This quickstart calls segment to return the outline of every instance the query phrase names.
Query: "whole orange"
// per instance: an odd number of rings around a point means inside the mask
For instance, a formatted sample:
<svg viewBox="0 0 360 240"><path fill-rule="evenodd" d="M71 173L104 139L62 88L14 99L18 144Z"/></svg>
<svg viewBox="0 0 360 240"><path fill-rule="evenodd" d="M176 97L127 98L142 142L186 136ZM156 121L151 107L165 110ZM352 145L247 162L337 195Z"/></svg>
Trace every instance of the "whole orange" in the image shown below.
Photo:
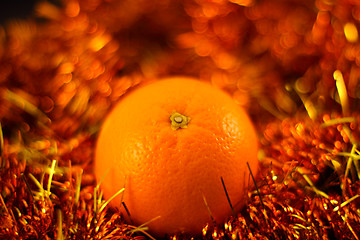
<svg viewBox="0 0 360 240"><path fill-rule="evenodd" d="M253 125L245 111L239 106L224 92L206 83L196 80L180 77L176 77L149 84L128 94L113 110L107 118L99 135L95 159L95 172L98 180L103 179L101 185L105 198L109 198L125 186L123 196L114 198L109 204L120 208L127 215L121 204L122 200L128 208L132 221L138 225L156 219L149 224L149 232L158 236L180 232L199 234L206 223L211 221L210 216L220 223L230 216L232 211L221 181L222 176L233 207L237 210L245 204L250 177L247 162L255 175L258 169L257 153L258 149L257 138Z"/></svg>

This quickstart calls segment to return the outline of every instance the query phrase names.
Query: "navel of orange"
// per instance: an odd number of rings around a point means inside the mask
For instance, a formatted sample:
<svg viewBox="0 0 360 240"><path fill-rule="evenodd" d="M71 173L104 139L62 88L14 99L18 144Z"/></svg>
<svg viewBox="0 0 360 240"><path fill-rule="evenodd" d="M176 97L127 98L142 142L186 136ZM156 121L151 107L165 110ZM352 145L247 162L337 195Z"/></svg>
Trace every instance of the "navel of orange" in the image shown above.
<svg viewBox="0 0 360 240"><path fill-rule="evenodd" d="M109 198L125 186L124 196L113 199L109 204L120 208L127 215L121 205L121 198L125 203L135 224L142 224L156 218L149 226L149 231L158 236L180 232L185 232L195 234L200 233L205 224L210 221L210 214L218 222L224 221L232 212L221 182L222 177L231 201L237 210L245 204L249 177L247 162L255 175L258 167L257 153L258 147L256 133L247 113L225 93L206 83L196 80L180 77L160 80L129 93L113 110L107 118L99 135L95 159L95 171L98 181L104 177L101 186L105 197Z"/></svg>

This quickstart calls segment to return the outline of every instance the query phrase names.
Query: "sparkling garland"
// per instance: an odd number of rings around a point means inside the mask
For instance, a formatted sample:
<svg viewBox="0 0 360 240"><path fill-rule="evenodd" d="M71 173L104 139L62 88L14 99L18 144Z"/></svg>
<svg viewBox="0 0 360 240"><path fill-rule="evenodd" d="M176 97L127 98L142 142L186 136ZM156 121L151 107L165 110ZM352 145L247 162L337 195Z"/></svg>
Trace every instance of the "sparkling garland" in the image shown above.
<svg viewBox="0 0 360 240"><path fill-rule="evenodd" d="M257 188L248 193L248 204L241 212L229 217L225 224L209 222L198 236L178 235L168 236L169 239L199 238L208 239L360 239L360 169L358 144L360 135L358 107L360 70L358 30L360 18L360 3L355 0L289 0L258 1L246 0L229 0L208 1L202 0L166 1L63 0L61 7L41 1L35 9L36 17L22 21L14 21L0 29L0 141L1 166L0 175L0 238L14 239L138 239L153 238L146 231L146 226L135 226L125 222L116 210L108 208L91 171L96 135L103 118L115 102L133 86L164 76L178 74L194 76L225 90L241 105L247 107L259 131L261 172L256 178Z"/></svg>

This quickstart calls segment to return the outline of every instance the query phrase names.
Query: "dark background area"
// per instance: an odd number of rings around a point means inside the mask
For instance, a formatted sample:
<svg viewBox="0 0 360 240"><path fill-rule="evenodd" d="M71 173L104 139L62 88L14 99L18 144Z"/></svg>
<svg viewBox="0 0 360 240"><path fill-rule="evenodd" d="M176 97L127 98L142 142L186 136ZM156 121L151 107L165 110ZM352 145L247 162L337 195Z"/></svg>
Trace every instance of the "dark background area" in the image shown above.
<svg viewBox="0 0 360 240"><path fill-rule="evenodd" d="M8 20L13 19L25 19L33 14L33 9L35 5L35 3L39 1L40 0L2 0L1 4L0 5L0 24L5 24Z"/></svg>

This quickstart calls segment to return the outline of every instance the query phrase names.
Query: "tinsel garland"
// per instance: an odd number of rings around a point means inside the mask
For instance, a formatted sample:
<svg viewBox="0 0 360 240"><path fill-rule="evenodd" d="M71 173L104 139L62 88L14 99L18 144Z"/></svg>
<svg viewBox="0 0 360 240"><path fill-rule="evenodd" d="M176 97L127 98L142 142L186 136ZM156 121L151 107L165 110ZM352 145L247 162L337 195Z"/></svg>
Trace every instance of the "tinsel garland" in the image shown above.
<svg viewBox="0 0 360 240"><path fill-rule="evenodd" d="M0 148L1 159L0 182L0 239L138 239L153 238L147 232L146 225L135 226L125 221L118 211L107 206L109 200L103 198L92 172L92 162L97 133L107 112L133 86L165 76L182 74L197 77L227 91L241 105L247 108L259 132L261 170L254 180L256 187L248 193L246 207L223 223L209 222L197 236L182 234L167 237L171 239L199 238L206 239L360 239L360 157L358 146L360 134L359 96L360 62L358 31L360 20L360 2L355 0L186 0L182 1L162 0L149 1L141 0L63 0L59 6L43 0L39 2L31 19L15 20L0 28Z"/></svg>

